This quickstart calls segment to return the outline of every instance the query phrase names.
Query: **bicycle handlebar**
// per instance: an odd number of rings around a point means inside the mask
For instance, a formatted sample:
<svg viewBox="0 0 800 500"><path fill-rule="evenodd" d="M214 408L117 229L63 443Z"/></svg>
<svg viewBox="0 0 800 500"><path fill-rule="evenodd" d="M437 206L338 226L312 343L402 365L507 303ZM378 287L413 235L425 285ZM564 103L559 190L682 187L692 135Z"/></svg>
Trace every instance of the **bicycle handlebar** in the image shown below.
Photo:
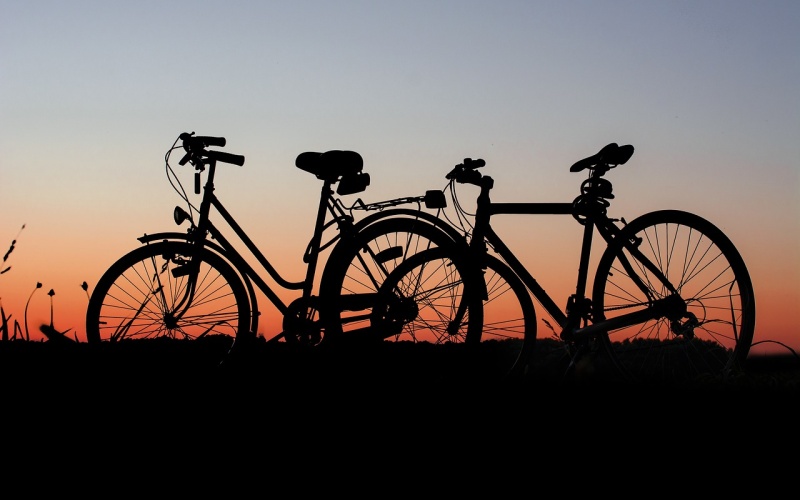
<svg viewBox="0 0 800 500"><path fill-rule="evenodd" d="M204 149L210 146L224 147L226 144L226 139L223 137L201 136L193 136L194 132L190 133L181 133L180 138L183 142L184 148L188 150L195 149Z"/></svg>
<svg viewBox="0 0 800 500"><path fill-rule="evenodd" d="M465 158L463 163L457 165L446 175L446 179L450 180L454 179L460 183L465 183L476 184L482 178L482 174L475 169L485 166L485 161L482 159L477 159Z"/></svg>
<svg viewBox="0 0 800 500"><path fill-rule="evenodd" d="M179 137L187 153L179 162L180 165L184 165L194 158L202 160L204 158L226 163L242 166L245 161L245 157L240 155L205 149L211 146L224 147L227 140L223 137L201 136L194 136L194 132L190 133L181 133Z"/></svg>
<svg viewBox="0 0 800 500"><path fill-rule="evenodd" d="M245 161L245 157L241 155L234 154L217 151L211 151L207 150L203 152L207 157L214 160L239 166L243 165Z"/></svg>

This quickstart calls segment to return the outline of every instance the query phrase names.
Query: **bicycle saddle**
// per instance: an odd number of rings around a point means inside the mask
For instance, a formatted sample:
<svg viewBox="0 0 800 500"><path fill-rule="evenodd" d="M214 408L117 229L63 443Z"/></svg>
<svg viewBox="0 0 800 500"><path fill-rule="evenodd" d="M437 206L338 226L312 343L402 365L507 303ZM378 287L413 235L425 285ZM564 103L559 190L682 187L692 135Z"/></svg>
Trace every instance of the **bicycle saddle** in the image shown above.
<svg viewBox="0 0 800 500"><path fill-rule="evenodd" d="M318 152L305 152L298 155L295 163L298 168L313 174L319 179L326 181L335 182L342 176L356 174L362 171L363 167L363 160L360 154L354 151L336 150L333 150L322 153Z"/></svg>
<svg viewBox="0 0 800 500"><path fill-rule="evenodd" d="M610 143L604 147L596 154L578 161L571 166L570 172L578 172L588 168L591 169L598 165L620 165L626 163L630 158L634 151L634 147L630 145L619 146L615 143Z"/></svg>

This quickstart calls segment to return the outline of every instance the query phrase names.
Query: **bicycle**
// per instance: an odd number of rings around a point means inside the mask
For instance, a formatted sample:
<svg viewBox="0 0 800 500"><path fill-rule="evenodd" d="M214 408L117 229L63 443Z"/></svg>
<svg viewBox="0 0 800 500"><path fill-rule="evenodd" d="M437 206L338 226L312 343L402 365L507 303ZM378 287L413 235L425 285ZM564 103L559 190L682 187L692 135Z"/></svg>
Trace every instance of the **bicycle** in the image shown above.
<svg viewBox="0 0 800 500"><path fill-rule="evenodd" d="M483 327L470 329L473 335L507 339L507 362L513 363L509 375L532 374L537 331L535 299L557 326L542 318L562 347L566 363L565 375L576 375L576 366L590 359L596 368L608 365L624 382L681 383L708 377L726 377L739 371L750 350L755 326L755 296L746 264L732 242L720 229L699 215L677 210L657 210L627 221L623 218L611 218L607 211L614 196L611 182L603 175L630 160L635 148L611 143L595 154L571 165L570 172L588 171L588 177L581 183L579 195L571 202L559 203L534 202L506 203L492 201L490 195L495 180L477 170L486 165L484 160L467 158L447 174L448 184L441 192L449 191L457 215L449 223L463 232L468 241L469 264L484 273L483 284L465 290L466 295L481 295L481 301L465 301L452 321L465 321L464 309L483 307ZM506 214L571 215L583 228L575 293L569 296L563 311L492 228L492 217ZM429 250L405 261L385 283L383 302L390 302L399 277L428 260L440 258L447 249ZM458 201L456 184L471 184L480 188L474 214L470 214ZM596 231L606 244L598 262L591 290L591 297L587 296L592 239Z"/></svg>
<svg viewBox="0 0 800 500"><path fill-rule="evenodd" d="M368 339L448 341L464 341L468 325L443 337L440 318L450 315L451 302L430 302L425 306L403 311L403 317L395 322L403 326L388 333L374 330L370 317L377 291L397 264L422 250L451 246L459 235L451 228L445 228L435 216L422 211L421 205L438 210L446 202L440 191L431 191L422 196L365 204L360 198L349 209L340 197L364 191L369 184L369 174L363 171L363 158L354 151L305 152L298 155L295 166L323 181L313 234L302 258L306 266L305 278L296 282L283 277L246 233L214 193L217 164L244 165L244 156L207 148L226 146L225 137L197 136L192 133L181 133L165 155L167 178L189 209L176 206L172 215L177 226L190 222L186 232L169 231L139 236L140 246L119 258L102 275L92 293L86 315L87 342L93 343L162 338L195 340L222 337L232 348L257 338L260 312L256 289L261 291L283 316L282 331L265 341L312 347L325 342ZM193 205L170 163L170 154L181 147L185 152L178 164L194 166L194 194L201 195L202 173L207 172L199 207ZM464 286L457 273L465 263L448 258L446 267L430 267L424 274L430 280L416 284L421 289L444 278ZM211 220L217 213L260 266L258 271ZM299 297L286 304L274 290L278 287L299 291ZM331 249L321 273L317 272L323 250ZM357 210L376 212L356 222L353 213ZM417 203L417 209L397 208L397 204ZM319 294L313 294L319 273Z"/></svg>

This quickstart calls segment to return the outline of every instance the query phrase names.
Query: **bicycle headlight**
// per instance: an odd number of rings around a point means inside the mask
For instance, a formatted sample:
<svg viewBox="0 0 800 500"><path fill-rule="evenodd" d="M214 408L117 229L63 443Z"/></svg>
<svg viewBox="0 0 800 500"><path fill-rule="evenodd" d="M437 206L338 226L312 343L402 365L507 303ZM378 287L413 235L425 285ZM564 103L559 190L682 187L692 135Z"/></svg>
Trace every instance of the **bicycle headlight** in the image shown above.
<svg viewBox="0 0 800 500"><path fill-rule="evenodd" d="M177 225L181 225L183 222L189 218L189 214L179 206L176 206L174 210L173 215L174 220Z"/></svg>

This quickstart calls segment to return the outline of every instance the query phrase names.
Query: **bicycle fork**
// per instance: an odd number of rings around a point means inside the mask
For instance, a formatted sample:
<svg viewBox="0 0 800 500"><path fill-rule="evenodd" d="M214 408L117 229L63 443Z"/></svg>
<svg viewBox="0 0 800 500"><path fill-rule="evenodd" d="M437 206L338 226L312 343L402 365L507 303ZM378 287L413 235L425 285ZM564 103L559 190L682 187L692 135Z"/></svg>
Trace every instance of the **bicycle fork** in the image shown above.
<svg viewBox="0 0 800 500"><path fill-rule="evenodd" d="M161 282L160 274L156 268L156 278L158 282L158 286L153 292L153 294L159 293L159 299L163 305L164 317L164 323L167 328L171 330L178 328L178 324L180 320L187 311L193 302L198 278L200 260L194 256L191 261L180 259L174 256L164 256L166 260L170 261L178 265L170 271L173 278L177 278L187 276L188 278L184 293L179 302L170 309L166 307L168 303L163 294L163 285Z"/></svg>

